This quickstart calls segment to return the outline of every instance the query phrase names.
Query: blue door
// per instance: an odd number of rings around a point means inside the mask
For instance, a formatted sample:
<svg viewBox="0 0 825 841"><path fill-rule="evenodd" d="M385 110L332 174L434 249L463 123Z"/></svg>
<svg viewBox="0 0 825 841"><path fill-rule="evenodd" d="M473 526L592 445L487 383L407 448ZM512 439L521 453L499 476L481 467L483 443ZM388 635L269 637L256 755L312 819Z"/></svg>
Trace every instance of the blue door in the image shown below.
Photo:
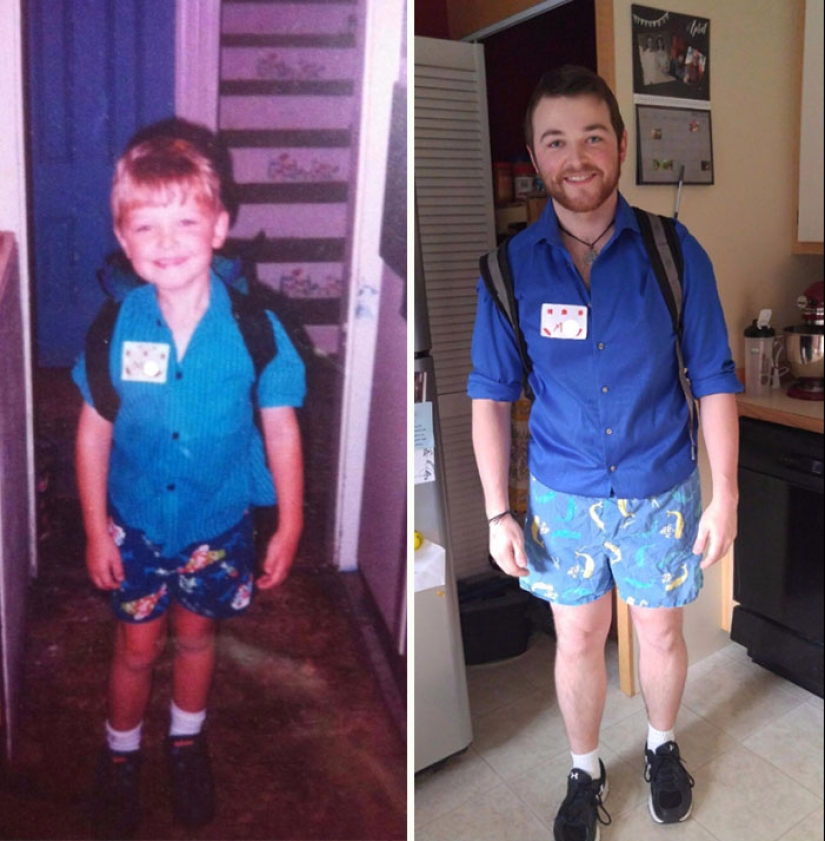
<svg viewBox="0 0 825 841"><path fill-rule="evenodd" d="M174 86L175 3L168 0L29 0L25 5L27 40L29 134L30 138L35 331L35 363L41 367L69 367L82 349L85 332L104 298L96 276L106 256L116 248L109 208L109 192L114 163L136 129L174 115Z"/></svg>

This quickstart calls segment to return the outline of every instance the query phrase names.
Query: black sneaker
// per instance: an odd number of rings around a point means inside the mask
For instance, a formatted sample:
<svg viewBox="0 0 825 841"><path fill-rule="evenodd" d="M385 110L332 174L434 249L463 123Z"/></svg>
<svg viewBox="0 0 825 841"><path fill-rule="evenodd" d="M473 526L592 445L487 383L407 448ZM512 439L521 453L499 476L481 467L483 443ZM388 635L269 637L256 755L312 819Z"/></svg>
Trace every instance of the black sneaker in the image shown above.
<svg viewBox="0 0 825 841"><path fill-rule="evenodd" d="M600 759L601 777L594 781L589 774L577 768L573 768L568 777L567 794L554 821L554 841L599 841L600 834L598 824L608 825L612 822L610 816L602 806L608 790L605 767Z"/></svg>
<svg viewBox="0 0 825 841"><path fill-rule="evenodd" d="M214 783L208 751L203 733L195 735L167 737L167 755L170 777L173 809L175 820L191 829L201 827L213 819L215 808Z"/></svg>
<svg viewBox="0 0 825 841"><path fill-rule="evenodd" d="M692 788L695 781L683 765L678 746L673 740L658 747L655 753L645 748L645 780L651 784L649 807L652 818L658 823L674 823L684 821L689 817L692 806Z"/></svg>
<svg viewBox="0 0 825 841"><path fill-rule="evenodd" d="M105 748L100 755L97 764L91 801L94 836L98 839L128 839L133 835L140 821L140 799L139 784L142 759L140 751L120 752Z"/></svg>

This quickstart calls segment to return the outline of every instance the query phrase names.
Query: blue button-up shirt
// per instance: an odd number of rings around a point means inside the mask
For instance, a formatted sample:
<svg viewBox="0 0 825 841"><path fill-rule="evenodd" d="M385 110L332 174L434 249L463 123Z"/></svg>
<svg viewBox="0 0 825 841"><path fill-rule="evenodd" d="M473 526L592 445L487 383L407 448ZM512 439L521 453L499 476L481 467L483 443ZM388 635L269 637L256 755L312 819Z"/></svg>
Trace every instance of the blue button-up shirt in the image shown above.
<svg viewBox="0 0 825 841"><path fill-rule="evenodd" d="M566 493L603 497L640 498L663 492L687 478L695 467L691 454L687 403L679 383L672 321L646 253L633 210L620 195L613 236L591 266L590 288L584 283L561 240L553 204L549 200L539 220L511 240L509 247L516 303L532 366L529 382L536 395L530 419L529 468L544 485ZM695 396L740 392L711 261L703 249L680 223L677 230L684 254L682 351ZM473 370L468 379L469 397L511 402L520 397L522 371L513 330L479 281L477 314L472 345ZM549 304L585 309L586 338L551 338L541 331L554 325L541 319Z"/></svg>
<svg viewBox="0 0 825 841"><path fill-rule="evenodd" d="M112 338L110 360L113 383L122 401L114 425L108 484L109 498L129 526L140 529L169 556L195 541L208 539L237 523L250 504L266 505L275 503L274 485L268 469L261 435L255 425L250 391L255 381L253 364L231 311L231 303L225 285L213 275L209 306L193 334L182 360L177 359L172 333L161 314L154 287L147 285L130 292L123 302ZM278 319L270 314L277 344L277 354L261 374L258 385L258 403L262 408L302 406L305 390L304 365ZM123 375L124 342L151 343L157 354L168 348L168 367L161 381L140 382ZM94 406L86 375L85 356L79 357L72 374L86 402Z"/></svg>

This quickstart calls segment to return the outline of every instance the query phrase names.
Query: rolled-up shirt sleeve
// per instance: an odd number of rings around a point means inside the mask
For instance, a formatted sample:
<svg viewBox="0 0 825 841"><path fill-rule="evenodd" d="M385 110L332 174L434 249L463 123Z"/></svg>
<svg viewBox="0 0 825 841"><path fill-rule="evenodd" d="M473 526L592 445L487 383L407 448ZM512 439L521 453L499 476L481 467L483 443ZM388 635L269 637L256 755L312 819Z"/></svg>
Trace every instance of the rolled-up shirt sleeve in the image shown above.
<svg viewBox="0 0 825 841"><path fill-rule="evenodd" d="M523 370L513 329L499 310L482 281L478 281L478 302L471 349L472 370L468 379L468 395L474 399L488 399L505 402L515 402L521 395Z"/></svg>
<svg viewBox="0 0 825 841"><path fill-rule="evenodd" d="M694 395L698 398L717 393L740 393L743 387L737 376L729 342L728 332L718 292L714 271L710 258L693 236L687 234L682 241L685 262L684 283L684 305L682 351Z"/></svg>

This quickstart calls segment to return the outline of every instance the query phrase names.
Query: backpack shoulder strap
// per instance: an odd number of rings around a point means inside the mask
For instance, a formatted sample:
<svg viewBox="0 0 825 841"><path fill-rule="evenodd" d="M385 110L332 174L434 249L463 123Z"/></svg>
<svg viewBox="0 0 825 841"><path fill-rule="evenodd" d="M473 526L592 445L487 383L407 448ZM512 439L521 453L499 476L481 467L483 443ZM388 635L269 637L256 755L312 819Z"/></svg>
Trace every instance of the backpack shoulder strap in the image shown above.
<svg viewBox="0 0 825 841"><path fill-rule="evenodd" d="M256 381L267 365L277 356L277 344L272 325L266 313L266 309L248 295L235 289L227 287L231 303L233 316L238 326L254 366Z"/></svg>
<svg viewBox="0 0 825 841"><path fill-rule="evenodd" d="M683 297L682 281L684 266L684 260L676 229L675 220L634 207L633 209L641 231L645 247L661 291L670 313L676 338L675 348L679 379L688 407L692 459L696 460L695 420L697 408L681 349L681 341L683 333L682 311Z"/></svg>
<svg viewBox="0 0 825 841"><path fill-rule="evenodd" d="M480 272L489 294L514 331L518 350L523 369L523 379L522 383L525 395L532 400L534 395L527 381L528 374L532 371L532 364L529 357L523 332L520 327L512 277L507 249L510 237L499 244L496 249L482 256L479 261Z"/></svg>
<svg viewBox="0 0 825 841"><path fill-rule="evenodd" d="M111 341L121 304L113 300L106 300L88 331L85 346L85 360L86 374L96 411L113 424L120 406L120 398L114 386L110 362ZM265 368L277 355L277 344L272 326L264 308L247 295L228 287L233 314L254 367L256 382Z"/></svg>
<svg viewBox="0 0 825 841"><path fill-rule="evenodd" d="M681 338L682 332L682 277L684 266L681 248L676 231L675 221L671 218L648 212L640 208L633 207L641 231L646 250L672 319L675 333Z"/></svg>
<svg viewBox="0 0 825 841"><path fill-rule="evenodd" d="M120 303L109 299L103 305L88 331L85 344L85 361L86 375L96 411L109 422L114 423L120 404L120 398L114 386L110 366L110 348L115 326L120 310Z"/></svg>

